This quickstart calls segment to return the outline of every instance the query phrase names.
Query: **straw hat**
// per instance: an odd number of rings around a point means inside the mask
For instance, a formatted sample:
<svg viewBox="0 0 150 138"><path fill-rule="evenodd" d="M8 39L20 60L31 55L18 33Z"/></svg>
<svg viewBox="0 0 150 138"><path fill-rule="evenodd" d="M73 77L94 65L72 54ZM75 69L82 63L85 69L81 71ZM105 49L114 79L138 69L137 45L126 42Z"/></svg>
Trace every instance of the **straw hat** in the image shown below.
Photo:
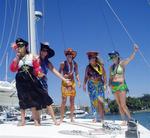
<svg viewBox="0 0 150 138"><path fill-rule="evenodd" d="M77 54L78 53L71 48L68 48L68 49L64 51L65 56L70 55L72 55L73 58L75 58Z"/></svg>
<svg viewBox="0 0 150 138"><path fill-rule="evenodd" d="M95 51L90 51L86 53L88 56L89 57L97 57L99 53Z"/></svg>

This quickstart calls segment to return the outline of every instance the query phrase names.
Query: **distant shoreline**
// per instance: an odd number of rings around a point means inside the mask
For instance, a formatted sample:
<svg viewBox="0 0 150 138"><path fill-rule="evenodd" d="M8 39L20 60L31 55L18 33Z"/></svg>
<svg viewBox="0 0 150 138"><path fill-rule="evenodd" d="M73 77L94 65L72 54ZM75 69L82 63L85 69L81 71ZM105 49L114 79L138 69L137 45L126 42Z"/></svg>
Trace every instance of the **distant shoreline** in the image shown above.
<svg viewBox="0 0 150 138"><path fill-rule="evenodd" d="M137 113L150 112L150 109L146 109L148 110L141 110L130 112L133 114Z"/></svg>
<svg viewBox="0 0 150 138"><path fill-rule="evenodd" d="M142 113L146 112L150 112L150 109L146 109L148 110L142 110L134 111L130 111L131 114ZM105 113L105 115L119 115L119 113L115 113L107 112L109 113Z"/></svg>

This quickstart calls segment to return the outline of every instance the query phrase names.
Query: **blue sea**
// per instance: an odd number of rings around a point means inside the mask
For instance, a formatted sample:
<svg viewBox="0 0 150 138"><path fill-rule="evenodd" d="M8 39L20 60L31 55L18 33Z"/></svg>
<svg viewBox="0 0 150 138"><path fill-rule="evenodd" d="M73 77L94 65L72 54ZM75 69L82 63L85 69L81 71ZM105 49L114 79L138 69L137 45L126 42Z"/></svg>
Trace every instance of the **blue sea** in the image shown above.
<svg viewBox="0 0 150 138"><path fill-rule="evenodd" d="M142 113L138 113L132 114L132 117L137 120L138 120L138 122L149 130L150 130L150 112L140 112ZM120 115L114 115L110 114L112 115L105 115L105 119L108 120L120 120L120 118L121 120ZM91 117L86 117L89 118L93 118Z"/></svg>

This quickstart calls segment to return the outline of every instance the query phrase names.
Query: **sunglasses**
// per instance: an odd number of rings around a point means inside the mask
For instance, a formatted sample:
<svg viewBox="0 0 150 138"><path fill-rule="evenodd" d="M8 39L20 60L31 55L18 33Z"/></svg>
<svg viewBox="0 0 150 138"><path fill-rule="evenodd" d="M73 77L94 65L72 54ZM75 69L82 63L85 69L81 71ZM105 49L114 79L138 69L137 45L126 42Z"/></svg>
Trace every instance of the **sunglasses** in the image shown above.
<svg viewBox="0 0 150 138"><path fill-rule="evenodd" d="M24 44L17 44L18 48L20 47L21 48L25 46Z"/></svg>
<svg viewBox="0 0 150 138"><path fill-rule="evenodd" d="M92 56L91 56L90 55L89 60L95 60L97 58Z"/></svg>

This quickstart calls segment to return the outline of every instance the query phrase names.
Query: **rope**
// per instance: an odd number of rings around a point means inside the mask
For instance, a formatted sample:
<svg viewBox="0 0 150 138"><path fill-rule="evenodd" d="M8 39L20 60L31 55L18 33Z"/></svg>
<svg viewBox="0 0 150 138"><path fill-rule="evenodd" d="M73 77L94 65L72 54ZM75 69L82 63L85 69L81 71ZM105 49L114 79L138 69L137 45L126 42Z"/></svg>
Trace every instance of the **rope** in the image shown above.
<svg viewBox="0 0 150 138"><path fill-rule="evenodd" d="M14 37L14 42L17 35L19 26L21 11L22 7L22 0L20 0L19 12L18 17L18 18L16 26L16 31Z"/></svg>
<svg viewBox="0 0 150 138"><path fill-rule="evenodd" d="M116 48L116 46L113 40L112 36L109 25L106 18L104 11L104 9L101 5L100 3L100 9L103 9L101 10L102 12L101 13L103 17L104 21L105 22L107 31L110 38L110 40L112 44L114 51Z"/></svg>
<svg viewBox="0 0 150 138"><path fill-rule="evenodd" d="M122 22L116 13L113 9L108 1L109 0L105 0L105 1L112 12L122 27L126 33L132 43L134 44L135 42L133 38L131 36Z"/></svg>
<svg viewBox="0 0 150 138"><path fill-rule="evenodd" d="M107 1L109 0L105 0L105 1L112 12L122 27L126 33L129 39L132 43L133 44L135 44L135 42L131 35L130 34L127 29L124 25L120 18L119 17L113 9L109 2ZM139 53L148 67L150 68L150 64L147 59L146 59L144 55L140 50L139 48Z"/></svg>
<svg viewBox="0 0 150 138"><path fill-rule="evenodd" d="M10 33L9 34L8 39L5 50L4 51L0 64L1 67L2 64L7 51L10 41L11 36L13 31L13 28L15 20L15 16L17 4L17 0L15 0L15 3L13 17L11 27Z"/></svg>
<svg viewBox="0 0 150 138"><path fill-rule="evenodd" d="M5 9L4 22L3 27L2 36L0 44L0 49L2 47L4 39L5 28L6 26L6 21L7 9L7 0L5 2Z"/></svg>
<svg viewBox="0 0 150 138"><path fill-rule="evenodd" d="M148 5L150 5L150 0L147 0Z"/></svg>
<svg viewBox="0 0 150 138"><path fill-rule="evenodd" d="M16 31L14 36L14 40L13 38L14 42L16 37L17 37L18 31L20 20L21 11L22 7L22 0L20 0L20 4L19 9L18 19L16 25ZM9 64L13 53L13 52L12 48L11 51L9 58Z"/></svg>
<svg viewBox="0 0 150 138"><path fill-rule="evenodd" d="M64 49L66 49L66 44L64 34L63 26L63 22L61 14L61 10L59 0L57 0L58 14L60 22L60 26L62 37Z"/></svg>

